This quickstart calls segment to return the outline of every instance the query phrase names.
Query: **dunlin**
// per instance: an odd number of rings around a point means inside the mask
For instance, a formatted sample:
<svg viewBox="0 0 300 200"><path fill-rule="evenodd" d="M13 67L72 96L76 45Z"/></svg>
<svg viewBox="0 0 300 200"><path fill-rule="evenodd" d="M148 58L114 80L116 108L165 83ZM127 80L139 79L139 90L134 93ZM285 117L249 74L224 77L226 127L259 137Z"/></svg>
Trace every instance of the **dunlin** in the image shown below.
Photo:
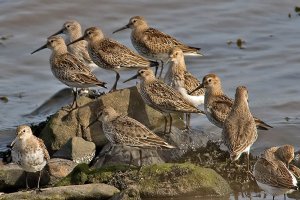
<svg viewBox="0 0 300 200"><path fill-rule="evenodd" d="M186 65L185 63L183 51L178 47L174 47L170 53L170 66L164 78L165 83L166 83L171 86L179 92L185 99L191 103L196 107L204 103L204 97L205 91L204 89L198 90L192 95L187 94L190 92L201 84L201 83L194 75L187 71ZM187 121L186 123L187 127L185 128L189 128L190 122L190 114L186 114L186 117Z"/></svg>
<svg viewBox="0 0 300 200"><path fill-rule="evenodd" d="M276 148L278 149L275 152L276 157L286 164L286 165L289 169L289 165L294 158L294 152L295 150L293 146L288 144L284 145Z"/></svg>
<svg viewBox="0 0 300 200"><path fill-rule="evenodd" d="M223 124L228 115L228 114L231 110L234 101L224 94L223 89L222 91L221 79L215 74L209 74L205 76L204 77L201 85L191 92L190 94L193 94L196 90L200 89L205 88L204 108L206 115L210 122L219 127L219 128L223 128ZM261 120L255 117L254 118L257 128L263 130L267 130L272 127Z"/></svg>
<svg viewBox="0 0 300 200"><path fill-rule="evenodd" d="M17 128L16 133L16 137L12 143L11 145L12 147L12 152L11 150L12 158L13 162L17 163L26 173L26 188L29 188L27 179L28 173L26 172L40 172L38 181L37 185L37 189L40 190L40 185L39 187L40 182L41 172L47 163L47 162L50 158L49 154L42 140L34 136L30 127L26 125L22 125Z"/></svg>
<svg viewBox="0 0 300 200"><path fill-rule="evenodd" d="M50 59L51 70L54 76L60 81L66 85L70 87L75 88L74 94L74 98L71 108L75 104L77 109L78 105L77 104L77 88L87 88L91 87L100 86L106 88L105 85L106 83L98 80L95 75L91 72L90 68L77 59L75 55L68 53L67 47L63 38L59 36L52 36L47 39L47 43L41 47L31 53L32 54L43 49L48 48L52 50L52 53Z"/></svg>
<svg viewBox="0 0 300 200"><path fill-rule="evenodd" d="M254 170L253 174L259 187L268 193L273 196L273 200L276 196L284 194L284 200L285 198L285 194L293 191L298 189L297 182L296 178L282 161L278 159L273 155L272 156L272 151L266 150L260 159L259 158L254 166Z"/></svg>
<svg viewBox="0 0 300 200"><path fill-rule="evenodd" d="M112 146L117 145L124 145L138 148L140 151L140 155L141 167L142 165L142 153L141 149L171 149L176 147L170 145L150 130L144 125L138 121L128 116L121 114L117 112L111 107L104 107L100 112L96 120L89 125L89 126L98 121L102 122L102 126L104 134L112 145Z"/></svg>
<svg viewBox="0 0 300 200"><path fill-rule="evenodd" d="M148 68L149 69L140 69L137 74L125 81L124 82L134 79L138 78L141 80L140 87L140 93L142 98L146 104L159 111L165 115L165 127L164 131L166 134L167 122L167 118L165 114L169 116L170 121L169 130L168 132L171 132L172 122L172 118L170 113L204 113L197 108L188 101L184 99L182 95L177 91L163 82L156 79L154 74L152 70Z"/></svg>
<svg viewBox="0 0 300 200"><path fill-rule="evenodd" d="M242 153L247 153L248 159L247 166L248 172L250 169L249 156L251 147L257 138L257 130L256 126L255 121L250 111L248 104L248 92L246 86L239 86L236 90L235 99L230 112L229 112L227 117L224 122L222 134L224 143L228 149L230 154L231 160L238 160Z"/></svg>
<svg viewBox="0 0 300 200"><path fill-rule="evenodd" d="M179 47L183 51L185 55L195 56L203 56L200 52L200 48L194 47L189 46L184 44L173 37L158 30L153 28L149 27L144 17L139 16L135 16L130 19L128 24L121 28L114 31L113 33L129 28L132 29L131 38L132 43L136 50L143 56L152 60L158 60L162 61L162 63L166 62L169 57L169 53L175 46ZM162 67L160 74L161 75L163 68L163 63Z"/></svg>
<svg viewBox="0 0 300 200"><path fill-rule="evenodd" d="M96 63L99 67L106 69L114 71L116 74L116 80L111 90L111 91L116 90L118 80L119 80L120 76L118 72L121 69L132 69L150 67L155 67L159 65L159 63L152 61L150 61L139 55L134 52L125 46L111 39L104 37L103 32L99 29L95 27L90 28L86 29L84 35L78 39L68 44L70 45L82 40L88 40L88 50L89 54L95 64Z"/></svg>
<svg viewBox="0 0 300 200"><path fill-rule="evenodd" d="M75 55L77 59L78 59L86 65L87 65L92 69L96 68L97 66L92 60L88 54L87 43L87 42L83 40L68 46L68 50L71 54ZM53 36L60 34L64 34L67 36L66 39L66 43L68 43L72 42L81 37L82 37L82 31L81 26L79 22L75 20L71 20L65 22L62 27L59 31L52 35Z"/></svg>

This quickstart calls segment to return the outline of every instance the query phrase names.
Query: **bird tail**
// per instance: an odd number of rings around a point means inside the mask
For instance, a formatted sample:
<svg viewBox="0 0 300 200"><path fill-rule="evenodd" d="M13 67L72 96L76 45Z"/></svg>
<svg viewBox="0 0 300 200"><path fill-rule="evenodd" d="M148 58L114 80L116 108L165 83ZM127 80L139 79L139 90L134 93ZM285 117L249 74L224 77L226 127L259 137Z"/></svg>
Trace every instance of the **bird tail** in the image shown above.
<svg viewBox="0 0 300 200"><path fill-rule="evenodd" d="M269 130L270 128L274 128L273 127L267 124L261 120L257 118L255 118L255 122L257 127L257 129L262 130Z"/></svg>

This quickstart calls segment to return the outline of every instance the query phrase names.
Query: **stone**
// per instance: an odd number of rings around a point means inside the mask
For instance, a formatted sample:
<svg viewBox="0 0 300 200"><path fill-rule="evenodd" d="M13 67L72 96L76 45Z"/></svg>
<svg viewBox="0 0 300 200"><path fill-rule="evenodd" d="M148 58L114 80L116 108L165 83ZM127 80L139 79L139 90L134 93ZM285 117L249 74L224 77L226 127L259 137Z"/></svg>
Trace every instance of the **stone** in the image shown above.
<svg viewBox="0 0 300 200"><path fill-rule="evenodd" d="M97 199L104 200L109 198L120 192L118 189L112 186L105 184L101 183L97 184L73 185L69 186L54 187L42 189L42 192L37 192L33 190L29 191L22 191L13 193L5 194L0 195L0 200L5 200L28 199L34 200L53 199L59 200L72 199Z"/></svg>
<svg viewBox="0 0 300 200"><path fill-rule="evenodd" d="M128 165L130 164L136 166L141 166L140 153L139 149L133 147L118 145L113 147L112 148L110 144L106 144L96 158L95 160L96 160L94 164L93 165L94 168L99 168L105 166L118 165L122 164L124 165ZM157 152L161 150L141 149L142 153L142 166L156 164L160 163L164 163L164 161Z"/></svg>
<svg viewBox="0 0 300 200"><path fill-rule="evenodd" d="M131 186L130 186L126 189L115 195L111 198L108 200L141 200L140 194L138 189L137 186L133 185Z"/></svg>
<svg viewBox="0 0 300 200"><path fill-rule="evenodd" d="M138 183L140 194L142 198L150 198L172 196L186 196L190 195L203 196L226 196L230 194L231 190L229 185L226 180L212 169L200 167L190 163L174 164L168 163L164 163L166 164L155 165L143 167L140 172L141 176Z"/></svg>
<svg viewBox="0 0 300 200"><path fill-rule="evenodd" d="M47 168L50 176L53 176L57 178L61 178L67 176L77 165L78 164L70 160L58 158L53 158L48 161L48 163Z"/></svg>
<svg viewBox="0 0 300 200"><path fill-rule="evenodd" d="M63 109L60 110L52 116L48 123L42 131L40 137L44 140L49 152L51 154L58 150L71 138L76 136L81 137L89 141L93 141L97 147L103 147L108 142L102 130L102 124L99 122L95 123L89 127L88 126L91 122L95 121L97 115L101 109L102 106L112 106L116 111L129 116L141 122L154 131L162 131L164 127L164 115L145 104L140 95L136 86L127 88L108 93L101 96L94 100L87 97L81 96L78 99L79 108L72 111L68 112ZM185 127L182 119L183 115L177 114L172 114L173 118L173 126L181 128Z"/></svg>
<svg viewBox="0 0 300 200"><path fill-rule="evenodd" d="M13 191L21 188L25 188L26 186L26 175L24 170L16 164L12 163L4 165L2 165L0 169L0 192ZM35 173L28 173L28 181L29 187L36 187L37 185L37 181L39 176L39 172ZM42 186L47 185L50 179L49 175L46 171L45 168L42 172L41 180L40 185Z"/></svg>
<svg viewBox="0 0 300 200"><path fill-rule="evenodd" d="M55 153L54 152L53 157L58 158L62 158L71 160L75 162L76 163L85 163L89 164L95 156L96 148L95 144L92 142L87 141L80 137L73 137L68 140L66 144L62 146L62 148Z"/></svg>
<svg viewBox="0 0 300 200"><path fill-rule="evenodd" d="M161 164L157 164L143 167L139 170L135 168L128 169L128 166L120 165L110 166L106 166L96 169L91 169L85 164L81 164L74 168L74 170L57 184L58 186L74 184L95 183L107 183L115 186L121 189L134 188L134 189L127 193L131 196L141 197L142 199L181 196L187 196L191 195L198 196L212 196L225 197L229 196L231 189L227 181L215 171L209 168L200 167L190 163L174 164L176 163L165 163ZM124 196L120 194L120 197Z"/></svg>

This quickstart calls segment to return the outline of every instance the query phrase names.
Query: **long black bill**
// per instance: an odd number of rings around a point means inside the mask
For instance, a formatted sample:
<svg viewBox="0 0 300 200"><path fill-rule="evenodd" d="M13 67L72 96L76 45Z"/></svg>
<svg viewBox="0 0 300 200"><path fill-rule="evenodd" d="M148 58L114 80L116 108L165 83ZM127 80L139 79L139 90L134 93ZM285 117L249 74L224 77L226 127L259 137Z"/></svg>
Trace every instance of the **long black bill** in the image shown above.
<svg viewBox="0 0 300 200"><path fill-rule="evenodd" d="M131 80L136 79L138 79L136 78L140 75L138 74L137 74L132 77L122 82L125 83Z"/></svg>
<svg viewBox="0 0 300 200"><path fill-rule="evenodd" d="M115 33L129 28L129 24L126 25L114 31L113 30L113 35Z"/></svg>
<svg viewBox="0 0 300 200"><path fill-rule="evenodd" d="M47 48L47 44L44 45L32 52L30 53L33 54L43 49Z"/></svg>
<svg viewBox="0 0 300 200"><path fill-rule="evenodd" d="M82 40L84 40L84 36L81 37L75 40L68 44L66 45L68 46Z"/></svg>
<svg viewBox="0 0 300 200"><path fill-rule="evenodd" d="M65 29L66 28L62 28L62 29L55 33L50 36L50 37L53 36L60 34L63 34L63 32Z"/></svg>
<svg viewBox="0 0 300 200"><path fill-rule="evenodd" d="M187 94L191 95L196 91L202 88L204 88L203 85L204 84L201 84L192 91Z"/></svg>

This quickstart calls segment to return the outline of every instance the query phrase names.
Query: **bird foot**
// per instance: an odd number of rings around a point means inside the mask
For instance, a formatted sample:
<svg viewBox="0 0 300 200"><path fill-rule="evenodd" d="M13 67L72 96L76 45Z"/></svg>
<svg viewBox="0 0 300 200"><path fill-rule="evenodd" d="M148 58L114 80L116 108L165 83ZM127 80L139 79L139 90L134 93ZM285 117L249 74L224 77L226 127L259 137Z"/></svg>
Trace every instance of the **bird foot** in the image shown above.
<svg viewBox="0 0 300 200"><path fill-rule="evenodd" d="M35 191L36 193L40 193L43 192L40 188L36 188Z"/></svg>

